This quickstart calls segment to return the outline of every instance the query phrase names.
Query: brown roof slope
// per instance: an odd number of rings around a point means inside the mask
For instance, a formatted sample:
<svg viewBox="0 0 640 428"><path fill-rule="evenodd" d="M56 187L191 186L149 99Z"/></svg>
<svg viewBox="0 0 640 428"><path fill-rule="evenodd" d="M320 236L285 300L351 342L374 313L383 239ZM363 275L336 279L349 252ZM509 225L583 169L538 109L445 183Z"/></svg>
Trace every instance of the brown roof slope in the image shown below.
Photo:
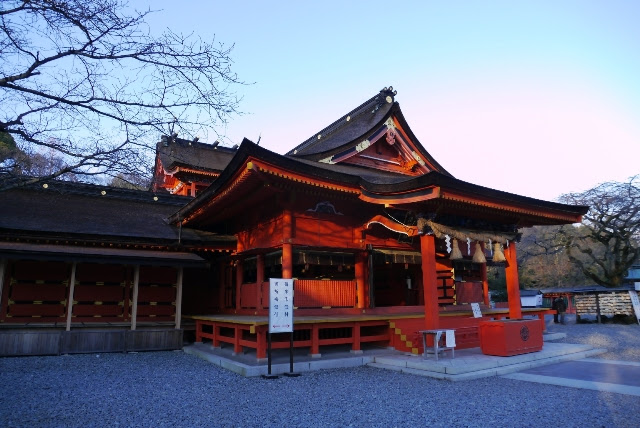
<svg viewBox="0 0 640 428"><path fill-rule="evenodd" d="M302 157L323 153L333 150L347 143L360 138L370 131L385 118L393 105L394 97L396 93L392 87L385 87L377 94L362 104L341 117L330 125L318 132L293 149L286 153L287 156Z"/></svg>
<svg viewBox="0 0 640 428"><path fill-rule="evenodd" d="M377 184L388 184L399 183L411 180L416 177L387 171L373 169L359 166L339 163L333 164L323 163L305 159L295 158L295 161L317 168L361 178L368 183Z"/></svg>
<svg viewBox="0 0 640 428"><path fill-rule="evenodd" d="M167 223L166 219L192 198L140 191L77 183L53 181L46 184L47 188L33 186L14 189L0 193L0 238L19 237L41 238L60 237L67 239L90 240L109 242L131 242L167 244L177 243L180 234L182 244L203 245L235 238L219 236L210 233L188 229L179 229Z"/></svg>
<svg viewBox="0 0 640 428"><path fill-rule="evenodd" d="M573 215L583 215L589 208L585 206L578 206L546 201L493 189L466 182L445 174L433 171L423 175L414 177L402 176L395 174L375 171L370 174L363 173L366 169L352 166L324 164L277 154L259 146L245 138L240 147L237 154L229 165L212 185L191 201L170 218L170 222L175 222L188 216L206 203L225 188L224 186L233 178L238 170L251 158L264 161L272 165L318 180L360 187L361 191L382 194L408 193L414 190L423 189L430 186L437 186L450 190L472 194L491 200L526 205L533 207L569 213Z"/></svg>
<svg viewBox="0 0 640 428"><path fill-rule="evenodd" d="M205 171L218 172L222 171L227 165L237 150L230 148L221 146L217 144L207 144L178 138L164 137L157 145L157 155L166 171L170 171L179 166L184 166Z"/></svg>
<svg viewBox="0 0 640 428"><path fill-rule="evenodd" d="M407 135L422 157L440 173L451 176L428 152L422 145L411 130L403 115L399 105L395 100L396 91L391 87L385 87L377 94L362 104L343 116L290 151L285 155L299 159L305 159L316 161L352 148L378 131L389 117L394 116L398 121Z"/></svg>

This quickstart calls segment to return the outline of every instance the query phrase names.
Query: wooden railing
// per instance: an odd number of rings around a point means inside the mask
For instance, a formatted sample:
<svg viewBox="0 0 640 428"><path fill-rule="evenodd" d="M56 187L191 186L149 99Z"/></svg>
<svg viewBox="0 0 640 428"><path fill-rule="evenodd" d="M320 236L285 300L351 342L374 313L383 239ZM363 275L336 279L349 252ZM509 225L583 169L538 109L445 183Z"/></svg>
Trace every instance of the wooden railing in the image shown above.
<svg viewBox="0 0 640 428"><path fill-rule="evenodd" d="M348 307L356 307L356 280L294 280L294 304L296 308ZM258 284L254 283L242 284L241 291L241 308L258 308L258 289L257 291ZM262 308L268 308L269 304L269 282L263 282L260 292Z"/></svg>
<svg viewBox="0 0 640 428"><path fill-rule="evenodd" d="M299 308L338 307L352 307L356 306L356 280L296 280L294 283L294 305Z"/></svg>

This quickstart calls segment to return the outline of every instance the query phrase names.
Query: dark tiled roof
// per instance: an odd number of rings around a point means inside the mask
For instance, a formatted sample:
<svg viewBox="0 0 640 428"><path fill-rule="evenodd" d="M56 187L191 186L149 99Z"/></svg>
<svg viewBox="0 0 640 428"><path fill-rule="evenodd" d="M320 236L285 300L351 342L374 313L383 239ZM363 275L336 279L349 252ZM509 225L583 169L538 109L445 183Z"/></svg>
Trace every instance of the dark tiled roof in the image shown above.
<svg viewBox="0 0 640 428"><path fill-rule="evenodd" d="M24 258L40 260L61 260L65 261L70 259L100 263L126 263L135 260L137 264L148 265L162 265L166 264L188 266L201 266L205 264L205 260L195 254L182 252L114 248L96 247L85 247L64 245L36 244L20 242L0 242L0 256L11 258Z"/></svg>
<svg viewBox="0 0 640 428"><path fill-rule="evenodd" d="M417 151L428 164L430 169L434 170L446 175L450 175L428 152L422 145L413 133L405 119L399 105L394 98L397 92L391 87L382 90L377 94L324 129L318 132L304 142L288 152L286 156L303 159L318 161L340 153L346 153L364 140L370 138L384 129L385 123L392 116L396 119Z"/></svg>
<svg viewBox="0 0 640 428"><path fill-rule="evenodd" d="M630 286L623 286L615 288L609 288L604 286L598 285L588 285L584 286L580 286L563 288L557 288L541 289L542 294L561 294L566 293L583 294L598 293L617 292L621 292L628 291L634 289Z"/></svg>
<svg viewBox="0 0 640 428"><path fill-rule="evenodd" d="M182 166L193 167L200 170L214 172L221 172L227 165L236 152L236 150L231 148L225 147L215 144L207 144L178 138L164 137L157 145L157 154L164 168L169 171L177 167Z"/></svg>
<svg viewBox="0 0 640 428"><path fill-rule="evenodd" d="M345 164L334 164L322 163L310 160L296 158L296 161L311 166L330 171L362 178L368 182L374 184L393 184L411 180L415 177L402 174L351 165Z"/></svg>
<svg viewBox="0 0 640 428"><path fill-rule="evenodd" d="M454 190L476 195L494 200L525 205L581 215L587 212L588 207L563 204L541 200L485 187L466 182L444 174L433 171L423 175L414 177L400 176L396 174L368 170L354 166L336 165L331 165L279 155L257 145L249 140L245 139L240 146L237 154L215 182L179 211L181 218L204 204L224 186L244 164L249 157L254 157L297 173L320 180L327 180L331 182L357 186L364 190L381 194L387 193L406 192L430 186L439 186L449 190ZM173 215L171 221L176 221L177 216Z"/></svg>
<svg viewBox="0 0 640 428"><path fill-rule="evenodd" d="M192 198L162 194L154 194L150 192L115 188L105 186L55 181L46 183L47 189L41 185L19 188L0 192L0 236L61 237L80 240L87 239L111 242L141 242L170 244L178 242L178 236L180 232L182 243L195 245L223 241L233 240L233 237L222 237L210 233L185 228L180 231L165 220Z"/></svg>
<svg viewBox="0 0 640 428"><path fill-rule="evenodd" d="M331 151L347 143L362 137L384 119L394 104L394 97L396 93L392 87L383 89L377 94L362 104L340 118L330 125L315 134L285 154L288 156L303 157Z"/></svg>

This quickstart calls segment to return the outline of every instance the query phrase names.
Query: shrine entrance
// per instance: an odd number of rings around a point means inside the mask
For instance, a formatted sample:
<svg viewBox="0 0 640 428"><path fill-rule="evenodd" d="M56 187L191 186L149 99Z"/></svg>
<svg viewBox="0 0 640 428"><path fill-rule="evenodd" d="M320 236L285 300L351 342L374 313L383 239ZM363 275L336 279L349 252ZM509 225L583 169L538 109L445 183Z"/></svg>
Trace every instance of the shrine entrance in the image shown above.
<svg viewBox="0 0 640 428"><path fill-rule="evenodd" d="M371 307L410 306L424 306L422 287L422 280L421 257L419 252L388 250L375 250L372 254L372 266L371 270L372 280Z"/></svg>

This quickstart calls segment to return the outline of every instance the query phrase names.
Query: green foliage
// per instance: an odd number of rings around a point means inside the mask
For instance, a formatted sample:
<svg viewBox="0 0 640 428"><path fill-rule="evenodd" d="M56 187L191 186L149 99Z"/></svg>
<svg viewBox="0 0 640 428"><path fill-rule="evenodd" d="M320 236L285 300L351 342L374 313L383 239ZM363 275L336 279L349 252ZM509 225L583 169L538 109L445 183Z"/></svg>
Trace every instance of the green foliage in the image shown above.
<svg viewBox="0 0 640 428"><path fill-rule="evenodd" d="M10 134L6 132L0 132L0 150L16 150L17 148L15 141L11 134Z"/></svg>
<svg viewBox="0 0 640 428"><path fill-rule="evenodd" d="M496 302L504 302L508 301L507 297L506 282L506 278L504 266L493 266L487 265L487 278L491 295L492 300Z"/></svg>
<svg viewBox="0 0 640 428"><path fill-rule="evenodd" d="M18 150L17 146L14 139L10 133L4 132L0 132L0 163L4 163L14 158Z"/></svg>

